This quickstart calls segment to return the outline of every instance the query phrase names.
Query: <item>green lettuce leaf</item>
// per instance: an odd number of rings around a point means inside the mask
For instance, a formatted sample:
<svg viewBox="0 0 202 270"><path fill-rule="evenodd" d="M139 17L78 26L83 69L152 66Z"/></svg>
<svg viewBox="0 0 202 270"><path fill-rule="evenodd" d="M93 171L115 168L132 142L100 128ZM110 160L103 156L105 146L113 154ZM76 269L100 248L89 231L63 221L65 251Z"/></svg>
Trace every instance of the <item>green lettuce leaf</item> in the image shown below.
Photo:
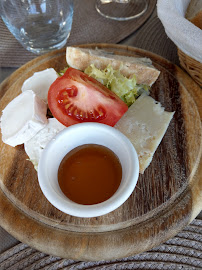
<svg viewBox="0 0 202 270"><path fill-rule="evenodd" d="M59 71L58 74L59 76L63 76L66 71L67 71L68 67L65 67L65 68Z"/></svg>
<svg viewBox="0 0 202 270"><path fill-rule="evenodd" d="M149 86L145 85L138 85L136 82L136 78L135 74L132 78L128 78L121 74L119 70L114 70L111 65L109 65L103 70L98 69L93 65L91 65L85 69L84 73L85 73L94 78L100 82L112 91L124 101L128 106L132 105L139 96L144 92L145 92L149 93Z"/></svg>

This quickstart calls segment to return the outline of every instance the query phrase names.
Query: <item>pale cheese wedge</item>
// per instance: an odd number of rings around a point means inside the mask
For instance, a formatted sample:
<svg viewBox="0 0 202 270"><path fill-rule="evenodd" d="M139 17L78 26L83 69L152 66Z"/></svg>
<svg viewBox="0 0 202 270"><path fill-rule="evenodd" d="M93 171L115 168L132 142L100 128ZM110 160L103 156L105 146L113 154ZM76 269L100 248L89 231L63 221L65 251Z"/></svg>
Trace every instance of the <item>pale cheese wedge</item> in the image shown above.
<svg viewBox="0 0 202 270"><path fill-rule="evenodd" d="M23 143L29 140L41 129L46 125L48 121L46 117L47 106L40 98L36 96L34 92L30 90L27 90L19 95L8 104L2 112L1 123L2 141L7 144L14 147Z"/></svg>
<svg viewBox="0 0 202 270"><path fill-rule="evenodd" d="M30 160L33 164L35 169L37 170L40 157L43 150L48 143L57 133L65 128L67 128L59 122L56 118L49 118L48 120L48 124L42 129L33 137L28 141L24 144L25 151L29 157Z"/></svg>
<svg viewBox="0 0 202 270"><path fill-rule="evenodd" d="M37 96L47 103L47 99L48 91L51 85L59 76L57 72L52 68L50 68L39 72L35 72L33 76L32 76L26 80L24 82L22 86L22 92L23 92L30 89L34 92L35 92Z"/></svg>
<svg viewBox="0 0 202 270"><path fill-rule="evenodd" d="M173 116L174 112L166 112L159 102L156 102L152 97L145 95L141 95L135 102L128 110L124 115L117 123L115 127L129 138L137 152L139 160L140 169L140 173L144 173L145 169L148 167L152 160L153 156L165 133Z"/></svg>

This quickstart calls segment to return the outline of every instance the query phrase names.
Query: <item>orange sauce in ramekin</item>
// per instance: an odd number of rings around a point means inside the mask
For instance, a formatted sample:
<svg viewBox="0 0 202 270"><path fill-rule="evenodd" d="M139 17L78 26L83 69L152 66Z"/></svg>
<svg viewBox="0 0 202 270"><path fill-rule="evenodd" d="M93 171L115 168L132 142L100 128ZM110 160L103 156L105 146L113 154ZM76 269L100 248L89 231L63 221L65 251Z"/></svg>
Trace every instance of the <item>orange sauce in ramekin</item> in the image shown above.
<svg viewBox="0 0 202 270"><path fill-rule="evenodd" d="M63 159L60 164L58 171L58 179L59 185L63 193L71 200L77 203L84 205L88 205L97 204L107 200L116 192L121 182L122 176L122 167L120 162L118 158L113 151L108 148L107 147L95 144L87 144L85 145L79 146L69 152Z"/></svg>

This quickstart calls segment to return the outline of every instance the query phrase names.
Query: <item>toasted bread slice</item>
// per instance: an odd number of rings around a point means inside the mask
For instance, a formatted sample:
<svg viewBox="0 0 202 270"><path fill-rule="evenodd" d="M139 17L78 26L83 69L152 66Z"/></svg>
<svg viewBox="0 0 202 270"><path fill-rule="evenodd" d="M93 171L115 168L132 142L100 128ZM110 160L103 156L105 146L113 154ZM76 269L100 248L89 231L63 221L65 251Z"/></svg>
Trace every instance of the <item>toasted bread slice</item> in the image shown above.
<svg viewBox="0 0 202 270"><path fill-rule="evenodd" d="M152 64L151 60L147 58L143 58L124 56L117 55L98 49L94 49L96 50L74 47L66 47L66 56L67 64L72 67L83 71L92 64L94 64L96 68L102 69L106 68L109 64L116 70L120 69L121 73L128 78L135 74L136 76L137 84L144 84L150 86L156 81L160 73L160 71L155 68Z"/></svg>

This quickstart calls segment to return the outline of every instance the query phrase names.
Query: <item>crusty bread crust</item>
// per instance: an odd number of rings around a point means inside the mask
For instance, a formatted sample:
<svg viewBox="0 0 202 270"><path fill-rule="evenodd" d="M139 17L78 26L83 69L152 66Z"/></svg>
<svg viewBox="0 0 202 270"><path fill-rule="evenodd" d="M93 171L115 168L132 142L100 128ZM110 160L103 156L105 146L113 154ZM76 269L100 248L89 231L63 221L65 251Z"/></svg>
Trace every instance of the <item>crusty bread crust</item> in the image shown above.
<svg viewBox="0 0 202 270"><path fill-rule="evenodd" d="M202 1L200 0L191 0L188 6L185 17L186 18L196 26L200 28L201 30L202 28Z"/></svg>
<svg viewBox="0 0 202 270"><path fill-rule="evenodd" d="M193 24L201 29L202 29L202 9L196 16L189 20L193 23Z"/></svg>
<svg viewBox="0 0 202 270"><path fill-rule="evenodd" d="M102 69L106 68L109 64L116 70L120 69L120 72L125 76L129 78L131 76L136 75L136 79L138 84L143 84L151 86L157 79L160 73L160 71L153 67L150 59L146 58L140 58L124 56L110 54L102 50L91 50L82 48L74 47L67 47L66 52L66 56L67 64L72 67L83 71L92 64L94 64L96 68Z"/></svg>

